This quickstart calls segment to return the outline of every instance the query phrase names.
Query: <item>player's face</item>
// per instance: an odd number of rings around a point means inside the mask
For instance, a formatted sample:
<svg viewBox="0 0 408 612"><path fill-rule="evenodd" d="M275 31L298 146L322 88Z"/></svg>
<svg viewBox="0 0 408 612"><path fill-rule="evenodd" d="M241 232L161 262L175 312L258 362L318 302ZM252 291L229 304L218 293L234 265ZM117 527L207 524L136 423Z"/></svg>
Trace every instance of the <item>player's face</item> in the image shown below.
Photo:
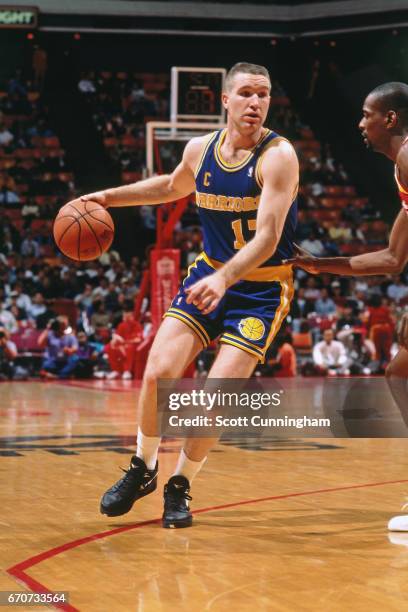
<svg viewBox="0 0 408 612"><path fill-rule="evenodd" d="M358 126L362 134L366 147L372 150L381 152L388 139L388 133L386 129L386 116L380 107L374 96L369 95L366 99L363 106L363 116Z"/></svg>
<svg viewBox="0 0 408 612"><path fill-rule="evenodd" d="M266 119L270 103L270 82L265 76L242 73L237 73L234 78L228 91L223 94L223 103L228 112L229 118L233 121L240 131L249 134L254 133L261 128Z"/></svg>

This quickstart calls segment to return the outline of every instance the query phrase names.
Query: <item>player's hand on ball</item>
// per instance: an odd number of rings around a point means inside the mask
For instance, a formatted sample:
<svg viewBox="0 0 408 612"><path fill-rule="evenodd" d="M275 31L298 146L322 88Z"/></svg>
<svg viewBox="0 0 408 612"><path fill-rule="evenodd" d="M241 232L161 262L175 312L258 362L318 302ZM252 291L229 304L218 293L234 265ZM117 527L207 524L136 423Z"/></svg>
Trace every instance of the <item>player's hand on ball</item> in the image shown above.
<svg viewBox="0 0 408 612"><path fill-rule="evenodd" d="M292 258L281 262L284 264L290 264L296 267L302 268L302 269L311 274L318 274L320 271L318 266L319 258L315 257L310 253L295 243L294 244L296 256Z"/></svg>
<svg viewBox="0 0 408 612"><path fill-rule="evenodd" d="M398 342L401 346L407 350L408 350L408 313L404 313L400 321L398 328Z"/></svg>
<svg viewBox="0 0 408 612"><path fill-rule="evenodd" d="M91 201L96 202L102 206L106 208L108 208L109 205L107 201L107 196L105 191L100 191L88 194L87 194L80 197L80 200L84 202Z"/></svg>
<svg viewBox="0 0 408 612"><path fill-rule="evenodd" d="M216 272L197 282L190 287L186 289L187 297L187 303L191 304L192 303L204 314L208 314L216 308L224 295L227 288L225 280L222 275Z"/></svg>

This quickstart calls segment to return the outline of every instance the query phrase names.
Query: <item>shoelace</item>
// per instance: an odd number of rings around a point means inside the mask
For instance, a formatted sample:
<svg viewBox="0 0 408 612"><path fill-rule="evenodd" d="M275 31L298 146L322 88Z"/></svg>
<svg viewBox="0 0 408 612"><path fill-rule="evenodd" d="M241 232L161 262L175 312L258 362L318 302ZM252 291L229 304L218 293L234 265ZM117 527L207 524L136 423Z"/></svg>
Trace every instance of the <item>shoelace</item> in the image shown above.
<svg viewBox="0 0 408 612"><path fill-rule="evenodd" d="M121 467L120 469L125 473L125 476L121 479L114 485L113 490L117 491L120 487L126 487L130 485L134 485L134 480L140 475L135 473L134 474L134 470L139 468L133 468L125 469Z"/></svg>
<svg viewBox="0 0 408 612"><path fill-rule="evenodd" d="M177 492L171 491L173 492L167 493L168 497L166 499L166 507L172 510L179 510L180 508L184 509L182 502L185 501L191 501L192 497L185 491Z"/></svg>

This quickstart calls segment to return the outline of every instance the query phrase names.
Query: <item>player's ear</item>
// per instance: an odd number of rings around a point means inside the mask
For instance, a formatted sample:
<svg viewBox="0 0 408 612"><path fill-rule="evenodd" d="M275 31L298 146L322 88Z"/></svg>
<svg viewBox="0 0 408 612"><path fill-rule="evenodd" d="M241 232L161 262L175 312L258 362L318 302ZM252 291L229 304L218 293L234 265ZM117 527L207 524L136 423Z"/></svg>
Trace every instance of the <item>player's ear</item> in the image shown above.
<svg viewBox="0 0 408 612"><path fill-rule="evenodd" d="M396 112L392 110L391 110L387 112L386 119L386 126L387 128L391 128L395 127L396 123L397 123L398 117Z"/></svg>
<svg viewBox="0 0 408 612"><path fill-rule="evenodd" d="M223 106L226 109L228 109L228 105L229 97L228 93L225 91L224 91L221 98Z"/></svg>

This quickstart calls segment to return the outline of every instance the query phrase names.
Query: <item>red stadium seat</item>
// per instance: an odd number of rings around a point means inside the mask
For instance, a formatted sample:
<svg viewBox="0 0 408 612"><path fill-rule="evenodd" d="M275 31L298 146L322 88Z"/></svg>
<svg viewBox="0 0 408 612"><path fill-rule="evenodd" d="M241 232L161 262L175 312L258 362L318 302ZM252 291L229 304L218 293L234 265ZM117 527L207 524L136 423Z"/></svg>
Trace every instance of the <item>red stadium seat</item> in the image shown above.
<svg viewBox="0 0 408 612"><path fill-rule="evenodd" d="M106 138L104 138L103 143L104 141L104 146L107 148L115 147L118 146L119 142L120 141L116 138L110 137Z"/></svg>
<svg viewBox="0 0 408 612"><path fill-rule="evenodd" d="M54 136L52 137L47 137L43 139L43 143L45 147L50 148L57 149L61 147L60 142L58 137Z"/></svg>
<svg viewBox="0 0 408 612"><path fill-rule="evenodd" d="M38 343L38 339L42 332L42 330L38 330L31 327L26 327L19 330L19 331L11 335L11 339L16 345L19 355L29 356L33 354L42 354L43 350L39 347Z"/></svg>

